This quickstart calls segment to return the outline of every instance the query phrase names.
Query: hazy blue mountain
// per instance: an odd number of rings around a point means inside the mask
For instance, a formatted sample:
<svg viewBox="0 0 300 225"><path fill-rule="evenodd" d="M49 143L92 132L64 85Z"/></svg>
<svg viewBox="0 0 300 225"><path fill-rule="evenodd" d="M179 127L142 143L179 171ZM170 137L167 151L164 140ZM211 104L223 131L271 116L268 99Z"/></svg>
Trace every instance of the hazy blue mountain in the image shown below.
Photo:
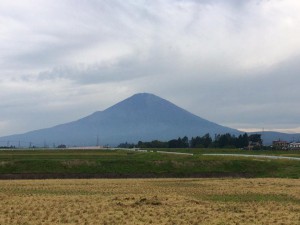
<svg viewBox="0 0 300 225"><path fill-rule="evenodd" d="M122 142L150 141L155 139L164 140L186 136L190 137L210 133L212 136L217 133L228 133L239 134L237 130L222 126L194 115L183 109L178 107L170 102L163 99L152 94L142 93L144 94L137 94L103 111L99 111L79 120L49 128L29 132L24 134L7 136L0 138L0 141L9 141L15 145L19 141L22 143L31 143L38 146L58 144L77 145L96 145L98 135L99 145L117 145Z"/></svg>
<svg viewBox="0 0 300 225"><path fill-rule="evenodd" d="M37 146L65 144L71 146L96 145L98 140L99 145L106 145L115 146L123 142L135 143L140 140L144 141L159 140L169 140L175 138L186 136L190 137L195 136L201 136L209 132L213 138L215 134L231 133L237 135L242 133L238 130L222 126L199 117L177 106L170 102L152 94L142 93L144 94L137 94L103 111L99 111L76 121L49 128L33 131L23 134L7 136L0 138L2 145L8 143L17 146L19 142L23 146L33 145ZM280 138L277 132L275 138ZM268 133L264 133L265 138Z"/></svg>

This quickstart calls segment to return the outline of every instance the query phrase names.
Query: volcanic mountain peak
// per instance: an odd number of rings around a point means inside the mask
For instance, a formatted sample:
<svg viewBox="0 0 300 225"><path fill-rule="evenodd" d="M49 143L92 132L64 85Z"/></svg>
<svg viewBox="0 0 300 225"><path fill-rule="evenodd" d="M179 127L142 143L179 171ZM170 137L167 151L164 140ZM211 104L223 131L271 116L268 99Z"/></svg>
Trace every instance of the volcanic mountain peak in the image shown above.
<svg viewBox="0 0 300 225"><path fill-rule="evenodd" d="M142 110L147 110L154 107L156 108L158 107L159 108L166 107L171 105L176 107L174 104L153 94L145 93L140 93L132 96L120 102L105 110L106 111L123 110L127 111L128 110L139 110L144 109Z"/></svg>
<svg viewBox="0 0 300 225"><path fill-rule="evenodd" d="M188 136L188 137L202 135L209 133L212 135L222 133L228 133L237 134L241 133L237 130L222 126L204 119L189 112L164 99L152 94L146 93L140 93L132 96L110 107L103 111L96 112L79 120L49 128L39 130L9 137L3 137L2 139L13 139L28 142L33 142L39 145L45 141L53 143L63 143L69 145L93 145L98 135L103 144L115 145L126 141L131 142L156 140L168 140L179 137Z"/></svg>

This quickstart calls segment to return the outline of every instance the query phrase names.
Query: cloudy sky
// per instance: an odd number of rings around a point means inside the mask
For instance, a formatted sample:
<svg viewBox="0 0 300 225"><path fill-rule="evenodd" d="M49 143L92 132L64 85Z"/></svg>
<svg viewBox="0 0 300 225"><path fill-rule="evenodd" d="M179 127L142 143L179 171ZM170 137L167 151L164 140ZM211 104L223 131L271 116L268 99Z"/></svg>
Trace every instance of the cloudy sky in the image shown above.
<svg viewBox="0 0 300 225"><path fill-rule="evenodd" d="M52 126L77 119L106 108L136 93L143 92L153 93L174 103L197 115L220 124L244 130L273 130L295 132L300 132L300 0L292 0L144 0L56 0L0 0L0 132L1 136Z"/></svg>

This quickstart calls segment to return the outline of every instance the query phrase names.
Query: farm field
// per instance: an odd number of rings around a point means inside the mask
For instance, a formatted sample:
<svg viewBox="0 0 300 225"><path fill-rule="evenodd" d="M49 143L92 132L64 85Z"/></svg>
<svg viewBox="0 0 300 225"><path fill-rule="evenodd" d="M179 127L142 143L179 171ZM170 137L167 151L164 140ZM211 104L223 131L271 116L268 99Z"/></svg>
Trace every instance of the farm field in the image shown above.
<svg viewBox="0 0 300 225"><path fill-rule="evenodd" d="M0 182L0 224L296 224L300 224L300 179L267 178L245 179L222 179L202 178L200 179L88 179L73 180L69 179L61 180L8 180Z"/></svg>
<svg viewBox="0 0 300 225"><path fill-rule="evenodd" d="M0 151L0 179L24 179L47 178L138 178L193 177L257 177L290 178L300 178L300 161L281 159L275 159L253 158L230 156L220 156L204 155L204 153L214 153L259 154L283 156L291 156L300 158L300 151L288 152L254 151L230 150L225 149L213 150L193 149L198 152L193 155L182 155L166 154L154 152L139 152L123 150L4 150ZM190 149L176 149L173 151L184 152Z"/></svg>

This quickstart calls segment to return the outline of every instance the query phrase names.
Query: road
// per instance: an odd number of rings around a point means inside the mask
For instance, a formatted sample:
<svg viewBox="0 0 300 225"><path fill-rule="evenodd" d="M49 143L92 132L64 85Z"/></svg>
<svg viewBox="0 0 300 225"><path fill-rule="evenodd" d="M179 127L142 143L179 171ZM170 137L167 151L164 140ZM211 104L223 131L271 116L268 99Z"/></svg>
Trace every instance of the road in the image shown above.
<svg viewBox="0 0 300 225"><path fill-rule="evenodd" d="M276 159L283 159L292 160L296 160L300 161L300 158L294 157L277 156L261 155L255 155L239 154L204 154L202 155L211 156L227 156L244 157L248 157L259 158Z"/></svg>

